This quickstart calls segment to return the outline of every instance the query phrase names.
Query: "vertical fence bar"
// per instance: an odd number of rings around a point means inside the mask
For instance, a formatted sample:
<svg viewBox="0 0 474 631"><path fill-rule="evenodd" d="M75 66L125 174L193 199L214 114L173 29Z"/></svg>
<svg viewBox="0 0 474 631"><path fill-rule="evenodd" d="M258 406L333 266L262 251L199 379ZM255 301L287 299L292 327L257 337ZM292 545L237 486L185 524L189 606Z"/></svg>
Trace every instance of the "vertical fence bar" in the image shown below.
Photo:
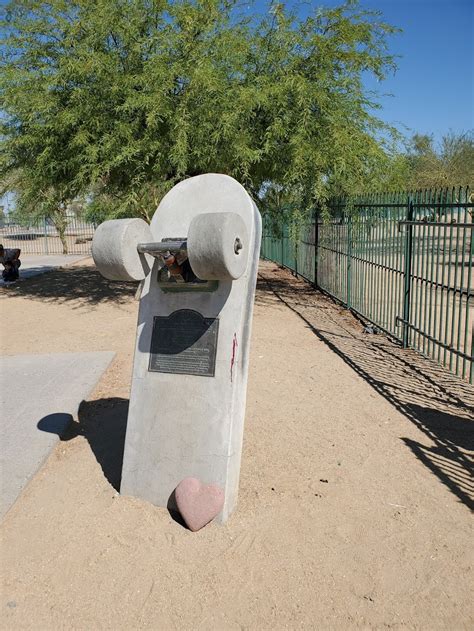
<svg viewBox="0 0 474 631"><path fill-rule="evenodd" d="M438 311L441 320L441 307L439 307L439 300L441 300L443 295L443 289L440 288L441 282L441 277L443 266L443 260L440 255L442 251L444 259L444 242L442 242L442 231L441 227L437 227L436 238L436 263L435 268L436 270L434 279L435 285L435 298L433 312L433 323L430 334L436 339L438 327ZM440 222L443 221L444 215L444 211L442 206L443 202L446 202L446 191L444 190L440 192L439 198L440 208L438 217ZM439 358L439 345L433 344L432 355L434 357L437 352Z"/></svg>
<svg viewBox="0 0 474 631"><path fill-rule="evenodd" d="M450 304L450 293L448 290L446 298L445 323L444 330L444 334L443 338L444 344L443 365L446 365L447 361L447 354L448 352L447 345L449 326ZM453 209L451 209L451 223L449 227L448 261L447 284L451 287L451 282L452 262L451 255L453 247L453 228L452 217ZM451 192L451 203L454 197L454 196ZM451 353L448 355L451 356Z"/></svg>
<svg viewBox="0 0 474 631"><path fill-rule="evenodd" d="M441 274L440 308L439 311L439 323L437 335L438 339L442 339L442 333L444 318L444 300L445 294L446 256L447 222L448 218L446 213L443 227L442 242L442 251ZM438 345L437 361L441 362L441 357L442 347ZM449 197L446 193L446 204L449 200ZM449 284L449 276L447 281Z"/></svg>
<svg viewBox="0 0 474 631"><path fill-rule="evenodd" d="M382 195L379 195L377 200L378 206L376 210L377 219L374 258L373 262L376 281L375 316L375 320L379 322L381 321L382 302L383 274L382 269L378 266L380 258L380 245L382 237L382 215L380 205L382 202Z"/></svg>
<svg viewBox="0 0 474 631"><path fill-rule="evenodd" d="M449 343L447 335L445 342L447 344L452 348L454 343L456 316L456 306L458 298L458 295L456 291L458 288L458 270L460 266L459 263L459 249L460 229L455 227L455 232L454 261L451 260L451 255L450 253L451 270L454 266L454 273L452 299L451 318L451 322L449 338ZM449 369L453 371L453 363L454 357L452 352L450 350L449 359ZM459 293L459 309L462 309L462 295ZM458 201L456 193L453 188L453 201ZM461 218L458 216L457 218L453 217L452 221L456 220L458 223ZM459 211L459 208L454 208L453 206L452 212ZM463 266L461 266L461 270L463 271ZM459 287L462 288L462 283Z"/></svg>
<svg viewBox="0 0 474 631"><path fill-rule="evenodd" d="M396 298L397 302L396 311L396 316L401 312L403 318L404 290L404 245L406 237L406 232L401 229L401 225L399 222L406 216L407 212L405 209L399 206L397 214L397 268L400 273L398 281ZM398 335L399 339L403 342L404 327L403 326L401 335ZM400 195L397 198L397 203L400 204L403 197L404 196Z"/></svg>
<svg viewBox="0 0 474 631"><path fill-rule="evenodd" d="M363 231L361 249L363 283L362 288L363 293L362 298L362 313L367 314L368 312L368 292L369 282L367 254L368 248L368 232L370 224L370 216L366 208L364 208Z"/></svg>
<svg viewBox="0 0 474 631"><path fill-rule="evenodd" d="M473 295L472 286L472 277L474 258L474 226L470 230L471 233L470 238L469 261L468 265L466 287L467 285L466 307L464 341L464 354L468 353L468 342L469 329L471 333L470 356L469 379L470 383L473 383L474 379L474 333L473 328L469 326L470 322L470 315L472 307L472 301ZM465 359L463 362L463 378L465 375ZM469 199L469 189L466 195L466 199ZM474 214L471 218L471 222L474 224Z"/></svg>
<svg viewBox="0 0 474 631"><path fill-rule="evenodd" d="M419 306L421 301L420 294L420 251L421 235L422 227L418 224L414 224L413 229L412 241L413 247L411 265L411 281L410 324L416 328L411 330L413 331L410 340L413 347L418 349L420 337L419 328ZM420 222L420 212L417 204L423 203L424 197L424 191L415 194L413 213L413 218L416 222Z"/></svg>
<svg viewBox="0 0 474 631"><path fill-rule="evenodd" d="M397 226L396 221L398 217L398 209L392 207L389 214L390 226L390 267L391 269L389 299L390 304L388 318L390 331L396 335L395 318L395 302L397 295L398 276L397 257L398 238L397 235ZM396 196L391 196L391 203L395 203Z"/></svg>
<svg viewBox="0 0 474 631"><path fill-rule="evenodd" d="M350 212L347 219L347 267L346 290L346 300L347 308L351 309L352 303L351 299L352 277L352 220Z"/></svg>
<svg viewBox="0 0 474 631"><path fill-rule="evenodd" d="M298 274L298 242L296 241L293 246L294 254L294 270L297 277Z"/></svg>
<svg viewBox="0 0 474 631"><path fill-rule="evenodd" d="M403 307L403 319L404 323L403 338L403 347L406 348L409 346L409 331L410 317L411 297L412 275L412 248L413 226L409 222L406 226L406 231L404 255L404 284ZM407 210L406 217L407 221L413 221L413 202L409 196L407 204Z"/></svg>
<svg viewBox="0 0 474 631"><path fill-rule="evenodd" d="M424 226L423 237L423 246L424 266L422 269L423 283L424 283L422 296L423 304L423 316L422 314L423 322L422 328L429 334L429 329L427 326L429 314L428 309L428 305L430 305L429 295L430 285L430 278L429 265L431 260L429 247L430 243L431 225ZM430 194L427 203L431 204L436 203L436 191L432 192L430 189ZM423 335L423 353L426 354L429 347L429 340ZM426 216L428 222L433 222L431 205Z"/></svg>
<svg viewBox="0 0 474 631"><path fill-rule="evenodd" d="M429 293L428 291L429 298L428 321L428 334L432 337L432 321L434 300L437 292L434 283L434 273L435 251L434 246L437 241L436 236L436 226L430 226L429 233L431 242L429 244L430 257L429 286ZM428 337L427 352L429 356L434 350L430 339ZM437 206L434 206L433 216L432 220L436 222L437 216ZM435 194L433 199L436 205L439 201L439 197Z"/></svg>
<svg viewBox="0 0 474 631"><path fill-rule="evenodd" d="M280 260L280 264L283 265L284 265L284 256L285 236L285 230L286 226L284 226L282 227L281 238L281 243Z"/></svg>
<svg viewBox="0 0 474 631"><path fill-rule="evenodd" d="M314 286L319 289L318 274L318 268L319 246L319 214L316 210L315 216L314 233Z"/></svg>
<svg viewBox="0 0 474 631"><path fill-rule="evenodd" d="M48 248L48 244L47 225L47 221L45 216L43 219L44 244L44 252L47 256L49 253Z"/></svg>
<svg viewBox="0 0 474 631"><path fill-rule="evenodd" d="M459 258L456 263L456 267L460 266L460 277L459 284L460 292L458 302L459 306L457 314L457 323L453 334L452 345L456 344L457 349L461 349L461 337L462 321L463 303L464 277L466 241L466 228L462 228L462 237L458 233L458 242L461 237L460 261ZM458 214L462 223L467 224L467 207L464 207L463 213L461 217L461 207ZM455 363L455 371L458 376L459 373L460 366L459 363L460 357L456 354ZM460 188L457 196L459 203L463 203L463 198L462 189ZM456 335L456 343L454 341L454 335ZM453 321L456 314L454 312L453 317ZM467 352L465 348L463 352Z"/></svg>
<svg viewBox="0 0 474 631"><path fill-rule="evenodd" d="M470 310L472 295L471 278L474 255L474 214L471 219L473 226L470 230L470 247L468 251L469 255L466 284L467 293L466 298L466 308L464 330L463 350L466 355L468 352L468 342L469 330L471 329L471 341L474 345L474 332L471 327L469 327L470 315ZM470 382L472 383L472 371L474 363L474 353L472 347L471 348ZM466 359L463 358L462 373L463 379L466 375ZM469 201L469 189L466 190L466 201Z"/></svg>

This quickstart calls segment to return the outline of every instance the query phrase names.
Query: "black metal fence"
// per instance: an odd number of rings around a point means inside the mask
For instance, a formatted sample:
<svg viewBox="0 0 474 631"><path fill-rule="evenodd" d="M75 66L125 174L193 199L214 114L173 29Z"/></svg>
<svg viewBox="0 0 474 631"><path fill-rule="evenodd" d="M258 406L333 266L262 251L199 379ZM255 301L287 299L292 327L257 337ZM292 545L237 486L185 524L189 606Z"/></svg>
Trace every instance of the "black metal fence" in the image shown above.
<svg viewBox="0 0 474 631"><path fill-rule="evenodd" d="M283 226L277 236L265 227L261 255L296 272L381 329L406 347L411 347L436 360L472 383L474 379L474 309L473 305L474 263L474 194L467 188L424 190L416 193L377 194L346 200L334 200L329 204L330 220L322 221L319 217L301 230L297 239L290 239L288 226Z"/></svg>

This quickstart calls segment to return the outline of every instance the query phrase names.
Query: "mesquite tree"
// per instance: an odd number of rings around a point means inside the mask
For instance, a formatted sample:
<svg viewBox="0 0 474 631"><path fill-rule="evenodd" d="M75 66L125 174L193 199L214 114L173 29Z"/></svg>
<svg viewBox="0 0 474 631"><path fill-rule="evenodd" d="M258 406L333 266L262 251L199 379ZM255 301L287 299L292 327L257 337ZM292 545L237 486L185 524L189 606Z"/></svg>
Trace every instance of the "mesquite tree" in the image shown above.
<svg viewBox="0 0 474 631"><path fill-rule="evenodd" d="M102 204L109 216L137 215L149 219L162 195L180 179L206 172L228 173L241 181L261 204L283 189L295 208L307 209L333 192L354 192L372 180L387 156L381 137L388 138L382 123L374 116L375 98L363 89L363 73L373 73L381 79L394 66L385 41L394 29L381 21L378 12L366 11L350 1L335 9L317 9L304 20L272 1L263 15L242 13L237 0L15 0L4 7L0 90L3 98L1 170L22 170L20 193L30 200L53 200L62 209L80 194L87 194L97 209Z"/></svg>

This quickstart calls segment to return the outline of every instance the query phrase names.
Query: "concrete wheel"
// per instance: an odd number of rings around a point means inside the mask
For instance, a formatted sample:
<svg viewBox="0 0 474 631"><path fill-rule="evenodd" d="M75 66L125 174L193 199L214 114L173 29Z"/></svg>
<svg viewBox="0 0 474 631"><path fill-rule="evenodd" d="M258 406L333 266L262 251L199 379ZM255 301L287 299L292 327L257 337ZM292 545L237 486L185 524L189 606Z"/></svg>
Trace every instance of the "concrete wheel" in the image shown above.
<svg viewBox="0 0 474 631"><path fill-rule="evenodd" d="M236 280L246 272L249 249L249 241L248 232L244 221L240 215L230 212L221 213L205 213L195 216L190 223L187 242L188 256L191 267L196 276L202 280Z"/></svg>
<svg viewBox="0 0 474 631"><path fill-rule="evenodd" d="M121 281L139 281L146 277L153 264L153 258L137 252L137 244L153 241L150 226L140 218L126 219L110 220L99 225L94 235L92 245L92 255L99 272L107 279Z"/></svg>

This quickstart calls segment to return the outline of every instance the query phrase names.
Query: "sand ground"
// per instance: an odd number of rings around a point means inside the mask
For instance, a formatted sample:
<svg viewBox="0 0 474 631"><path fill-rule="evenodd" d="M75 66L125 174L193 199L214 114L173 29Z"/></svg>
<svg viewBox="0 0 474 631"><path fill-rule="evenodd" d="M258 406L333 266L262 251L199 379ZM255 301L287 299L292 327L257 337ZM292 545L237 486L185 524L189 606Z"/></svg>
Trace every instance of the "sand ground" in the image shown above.
<svg viewBox="0 0 474 631"><path fill-rule="evenodd" d="M405 629L473 629L472 570L472 460L474 389L417 354L400 349L382 336L365 334L360 323L333 303L273 264L262 263L256 300L239 506L225 527L212 524L196 534L185 529L164 510L118 493L137 310L133 286L105 281L85 263L31 279L1 292L3 331L3 354L114 350L117 356L88 401L83 402L75 423L4 520L2 527L1 629L57 630L213 629L217 630L394 628Z"/></svg>

